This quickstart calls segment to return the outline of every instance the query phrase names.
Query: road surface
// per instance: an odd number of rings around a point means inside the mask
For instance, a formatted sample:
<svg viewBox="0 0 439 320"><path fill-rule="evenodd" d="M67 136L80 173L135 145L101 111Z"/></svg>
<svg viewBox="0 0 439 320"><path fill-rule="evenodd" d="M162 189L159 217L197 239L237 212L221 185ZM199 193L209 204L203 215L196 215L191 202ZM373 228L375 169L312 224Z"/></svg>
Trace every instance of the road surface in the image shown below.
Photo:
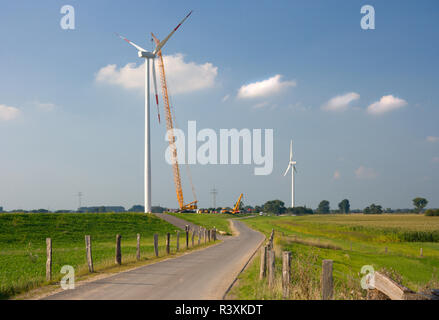
<svg viewBox="0 0 439 320"><path fill-rule="evenodd" d="M240 233L236 236L224 237L221 243L177 257L117 274L113 276L79 285L76 289L63 291L44 298L45 299L67 300L74 299L91 299L95 300L106 299L122 300L126 299L141 300L159 300L164 299L175 300L222 299L228 289L265 237L260 233L251 229L241 222L233 220L234 228Z"/></svg>

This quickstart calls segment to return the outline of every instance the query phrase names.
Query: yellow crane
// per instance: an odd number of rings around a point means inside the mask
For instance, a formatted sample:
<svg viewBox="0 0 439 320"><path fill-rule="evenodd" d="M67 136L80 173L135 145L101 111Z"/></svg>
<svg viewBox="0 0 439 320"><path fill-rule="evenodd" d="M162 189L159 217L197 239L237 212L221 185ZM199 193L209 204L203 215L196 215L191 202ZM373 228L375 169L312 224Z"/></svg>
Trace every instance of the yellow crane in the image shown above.
<svg viewBox="0 0 439 320"><path fill-rule="evenodd" d="M236 214L241 212L240 207L243 195L243 193L241 193L233 209L232 210L228 210L224 208L221 211L221 213L225 213Z"/></svg>
<svg viewBox="0 0 439 320"><path fill-rule="evenodd" d="M175 188L180 211L191 211L197 209L197 201L193 186L192 184L192 188L194 195L195 200L187 204L184 204L183 192L181 182L180 172L177 155L177 151L175 143L174 127L173 120L171 112L165 73L163 58L161 50L159 50L156 55L158 58L158 64L160 75L163 99L166 118L167 133L171 151L172 163L174 179ZM157 46L160 44L160 41L152 34L151 34ZM157 92L156 94L156 101L158 105ZM154 65L153 67L153 72L155 73Z"/></svg>

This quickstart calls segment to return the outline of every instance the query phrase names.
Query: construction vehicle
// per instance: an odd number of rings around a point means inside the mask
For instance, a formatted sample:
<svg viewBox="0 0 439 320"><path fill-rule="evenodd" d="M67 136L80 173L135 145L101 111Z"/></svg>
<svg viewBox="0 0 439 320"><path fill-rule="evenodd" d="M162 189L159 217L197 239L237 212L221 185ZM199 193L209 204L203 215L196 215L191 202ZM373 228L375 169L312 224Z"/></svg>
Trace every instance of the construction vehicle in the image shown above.
<svg viewBox="0 0 439 320"><path fill-rule="evenodd" d="M233 209L229 210L225 208L224 207L221 211L221 213L233 214L237 214L241 213L240 207L241 205L243 194L241 193Z"/></svg>
<svg viewBox="0 0 439 320"><path fill-rule="evenodd" d="M181 184L181 180L179 166L177 156L177 151L175 143L174 127L173 118L171 112L165 73L163 58L161 50L159 50L157 54L156 53L160 73L162 92L165 112L166 118L167 134L169 143L170 144L172 165L173 169L174 181L176 191L177 199L179 206L179 212L192 212L197 210L197 202L195 191L191 179L192 191L195 200L187 204L184 204L183 192ZM157 47L161 42L151 33ZM158 106L157 91L156 93L156 102ZM155 75L155 69L153 65L153 72ZM174 120L175 123L175 117Z"/></svg>

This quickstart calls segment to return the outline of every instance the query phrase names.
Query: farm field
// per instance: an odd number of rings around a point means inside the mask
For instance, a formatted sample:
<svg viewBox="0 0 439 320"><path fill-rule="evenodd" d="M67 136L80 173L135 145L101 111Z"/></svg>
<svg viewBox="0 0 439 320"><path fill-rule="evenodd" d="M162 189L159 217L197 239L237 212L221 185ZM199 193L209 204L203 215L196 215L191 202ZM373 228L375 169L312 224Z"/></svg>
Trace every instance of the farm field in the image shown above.
<svg viewBox="0 0 439 320"><path fill-rule="evenodd" d="M359 299L364 297L365 291L360 288L361 266L370 265L377 271L383 271L399 282L414 290L419 290L429 285L439 287L439 241L438 237L439 219L420 215L320 215L298 216L258 217L242 220L251 227L268 235L274 228L278 271L280 275L281 251L292 251L292 290L291 299L320 299L319 279L322 259L330 259L334 261L335 299ZM280 283L274 291L268 290L265 281L259 281L259 263L258 256L241 276L237 286L232 290L232 296L238 299L281 299ZM420 256L421 247L424 255Z"/></svg>
<svg viewBox="0 0 439 320"><path fill-rule="evenodd" d="M52 238L53 255L53 282L59 281L63 275L59 272L63 265L70 265L74 267L76 277L88 273L85 250L84 235L91 235L92 243L92 252L95 271L99 272L114 267L115 245L116 234L122 234L122 265L136 261L136 234L141 233L141 253L142 261L153 259L153 233L159 233L159 248L160 256L165 255L165 236L167 232L171 233L171 251L175 252L175 239L174 235L177 228L166 222L150 214L135 213L63 214L0 214L0 298L4 299L45 284L46 242L47 237Z"/></svg>

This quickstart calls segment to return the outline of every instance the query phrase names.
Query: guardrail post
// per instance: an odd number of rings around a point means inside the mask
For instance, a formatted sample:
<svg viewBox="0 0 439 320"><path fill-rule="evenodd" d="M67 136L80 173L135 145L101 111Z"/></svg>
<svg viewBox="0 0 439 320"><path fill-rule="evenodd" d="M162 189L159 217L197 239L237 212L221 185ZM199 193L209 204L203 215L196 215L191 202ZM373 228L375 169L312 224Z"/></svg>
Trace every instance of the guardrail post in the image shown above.
<svg viewBox="0 0 439 320"><path fill-rule="evenodd" d="M167 233L166 240L166 253L169 254L170 254L170 233Z"/></svg>
<svg viewBox="0 0 439 320"><path fill-rule="evenodd" d="M289 293L291 277L291 252L287 251L283 252L282 260L283 264L282 265L282 280L283 296L285 300L289 297Z"/></svg>
<svg viewBox="0 0 439 320"><path fill-rule="evenodd" d="M158 234L154 234L154 246L155 256L157 257L159 256L158 243Z"/></svg>
<svg viewBox="0 0 439 320"><path fill-rule="evenodd" d="M137 238L136 253L136 259L139 260L140 260L140 234L137 234Z"/></svg>
<svg viewBox="0 0 439 320"><path fill-rule="evenodd" d="M176 240L176 250L178 253L179 249L179 241L180 233L181 232L177 231Z"/></svg>
<svg viewBox="0 0 439 320"><path fill-rule="evenodd" d="M267 246L261 246L261 255L260 266L260 270L259 279L261 280L266 277L267 256Z"/></svg>
<svg viewBox="0 0 439 320"><path fill-rule="evenodd" d="M115 262L116 264L121 265L122 258L121 257L121 236L122 235L118 234L116 236L116 247Z"/></svg>
<svg viewBox="0 0 439 320"><path fill-rule="evenodd" d="M46 253L47 257L46 264L46 279L47 281L51 281L52 279L52 242L51 238L46 238Z"/></svg>
<svg viewBox="0 0 439 320"><path fill-rule="evenodd" d="M322 300L328 300L332 299L333 295L333 261L331 260L323 260L322 263L321 285Z"/></svg>
<svg viewBox="0 0 439 320"><path fill-rule="evenodd" d="M275 281L275 251L273 250L269 250L268 253L268 284L270 288L273 288Z"/></svg>
<svg viewBox="0 0 439 320"><path fill-rule="evenodd" d="M86 250L86 255L89 272L91 273L95 272L94 271L92 256L92 247L90 234L85 236Z"/></svg>

